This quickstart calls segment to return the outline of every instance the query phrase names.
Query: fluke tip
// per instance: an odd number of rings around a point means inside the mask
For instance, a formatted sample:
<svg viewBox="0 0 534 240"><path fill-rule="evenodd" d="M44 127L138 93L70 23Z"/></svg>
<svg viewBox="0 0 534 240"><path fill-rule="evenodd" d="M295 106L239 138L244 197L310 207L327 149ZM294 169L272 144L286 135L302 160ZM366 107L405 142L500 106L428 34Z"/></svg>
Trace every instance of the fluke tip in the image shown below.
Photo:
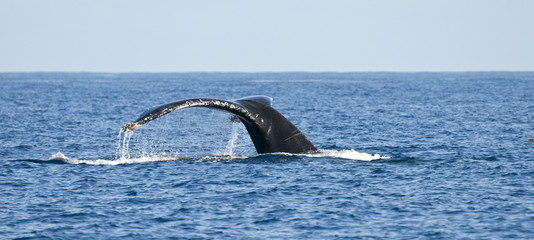
<svg viewBox="0 0 534 240"><path fill-rule="evenodd" d="M137 129L140 125L138 123L134 122L133 123L129 123L122 126L122 130L125 131L133 131Z"/></svg>

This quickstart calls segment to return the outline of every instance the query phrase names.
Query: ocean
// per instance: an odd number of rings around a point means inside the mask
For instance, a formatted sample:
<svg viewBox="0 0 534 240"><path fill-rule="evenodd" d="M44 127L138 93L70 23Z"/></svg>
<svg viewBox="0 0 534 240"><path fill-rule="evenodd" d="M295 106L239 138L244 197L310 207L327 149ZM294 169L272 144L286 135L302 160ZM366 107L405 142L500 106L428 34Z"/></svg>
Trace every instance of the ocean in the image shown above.
<svg viewBox="0 0 534 240"><path fill-rule="evenodd" d="M0 239L534 239L534 72L438 72L394 73L390 72L348 73L267 72L262 73L0 73ZM321 152L314 154L257 154L248 134L242 124L230 121L231 114L207 108L188 108L171 113L144 125L134 132L121 132L121 126L135 120L146 110L171 102L192 98L236 99L253 95L265 95L273 98L273 107L299 128Z"/></svg>

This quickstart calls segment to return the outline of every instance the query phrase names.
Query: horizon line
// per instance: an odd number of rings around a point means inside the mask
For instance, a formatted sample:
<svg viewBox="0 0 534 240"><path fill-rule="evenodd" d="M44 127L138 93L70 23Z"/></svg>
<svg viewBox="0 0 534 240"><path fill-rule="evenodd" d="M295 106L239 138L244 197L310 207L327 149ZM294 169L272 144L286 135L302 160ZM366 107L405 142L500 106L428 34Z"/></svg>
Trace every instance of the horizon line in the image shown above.
<svg viewBox="0 0 534 240"><path fill-rule="evenodd" d="M434 71L430 70L414 71L398 71L387 70L365 71L301 71L297 70L291 71L54 71L42 71L39 70L35 71L0 71L2 74L6 73L10 74L17 73L90 73L113 74L123 74L146 73L161 73L165 74L186 73L248 73L252 74L257 73L336 73L340 74L353 73L494 73L501 72L499 73L511 72L530 73L534 73L534 70L460 70L456 71L452 70Z"/></svg>

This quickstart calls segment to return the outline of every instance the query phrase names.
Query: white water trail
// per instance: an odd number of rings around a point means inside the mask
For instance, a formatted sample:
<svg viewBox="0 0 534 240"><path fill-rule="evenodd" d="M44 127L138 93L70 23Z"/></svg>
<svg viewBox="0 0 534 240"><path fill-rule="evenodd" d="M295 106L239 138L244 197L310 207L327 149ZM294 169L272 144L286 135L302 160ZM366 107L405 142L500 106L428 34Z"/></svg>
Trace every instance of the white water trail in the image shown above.
<svg viewBox="0 0 534 240"><path fill-rule="evenodd" d="M50 157L48 160L60 160L65 163L72 164L76 164L99 165L118 165L123 164L146 163L151 162L168 161L175 160L175 158L169 157L159 156L155 156L147 157L147 156L136 158L124 158L112 160L99 159L95 160L85 160L71 159L67 157L60 152L58 152Z"/></svg>
<svg viewBox="0 0 534 240"><path fill-rule="evenodd" d="M272 153L275 154L294 156L303 156L315 158L335 158L352 160L365 161L371 161L383 159L389 159L389 156L383 156L379 154L372 154L359 152L353 149L347 150L329 150L319 149L318 152L306 154L281 153Z"/></svg>
<svg viewBox="0 0 534 240"><path fill-rule="evenodd" d="M178 159L174 156L158 155L148 156L144 156L136 158L131 158L121 157L120 159L108 160L103 159L91 160L85 160L71 159L67 157L60 152L58 152L50 157L48 160L60 160L66 163L71 164L105 165L113 165L128 164L143 163L165 161L173 161ZM333 158L353 160L364 161L372 161L382 159L389 159L390 157L377 154L362 153L352 149L350 150L320 150L319 152L311 154L301 154L279 153L272 153L276 155L303 156L317 158ZM201 161L216 162L225 161L231 161L237 159L244 159L256 156L233 156L207 156L196 160ZM125 157L127 154L124 154Z"/></svg>
<svg viewBox="0 0 534 240"><path fill-rule="evenodd" d="M357 151L353 149L349 150L321 150L320 149L318 153L310 154L306 154L306 156L311 157L329 157L346 159L353 160L368 161L372 161L382 159L388 159L391 157L385 156L381 156L380 154L376 154L362 153Z"/></svg>

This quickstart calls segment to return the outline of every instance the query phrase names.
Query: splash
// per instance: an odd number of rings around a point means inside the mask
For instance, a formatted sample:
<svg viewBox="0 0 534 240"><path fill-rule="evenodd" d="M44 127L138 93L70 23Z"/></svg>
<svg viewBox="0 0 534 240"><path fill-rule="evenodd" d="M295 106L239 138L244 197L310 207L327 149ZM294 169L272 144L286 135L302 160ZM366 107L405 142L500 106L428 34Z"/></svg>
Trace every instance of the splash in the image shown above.
<svg viewBox="0 0 534 240"><path fill-rule="evenodd" d="M63 160L68 159L63 153L59 152L55 154L54 154L49 158L46 160Z"/></svg>
<svg viewBox="0 0 534 240"><path fill-rule="evenodd" d="M117 137L118 141L118 142L116 150L116 156L120 159L128 159L130 158L129 149L129 144L132 134L133 136L133 131L125 131L121 128ZM122 136L123 134L124 132L124 136Z"/></svg>
<svg viewBox="0 0 534 240"><path fill-rule="evenodd" d="M230 136L230 138L227 144L224 152L223 155L233 156L236 143L237 140L239 135L238 130L239 123L232 123L232 130Z"/></svg>
<svg viewBox="0 0 534 240"><path fill-rule="evenodd" d="M239 122L234 122L230 125L232 126L228 140L223 150L215 150L212 154L200 156L194 156L184 155L177 152L162 152L156 140L141 139L145 141L138 142L140 141L137 137L137 142L132 143L133 150L130 145L134 131L127 130L121 128L117 136L117 144L115 152L115 160L79 160L69 159L63 156L63 160L68 163L78 164L83 163L97 165L115 165L129 163L136 163L160 161L178 160L182 159L204 161L229 161L236 159L246 158L246 156L237 156L236 149L238 146L238 139L242 130ZM132 150L134 151L133 155L129 154Z"/></svg>
<svg viewBox="0 0 534 240"><path fill-rule="evenodd" d="M145 149L141 155L133 157L130 154L130 142L134 131L125 131L120 128L117 138L117 146L115 152L115 159L109 159L85 160L73 159L66 157L63 153L59 152L51 156L48 161L58 161L71 164L106 165L112 165L129 164L153 162L181 160L187 160L211 162L230 161L240 159L253 158L259 155L245 156L239 156L235 152L238 145L238 140L240 133L240 123L233 123L229 138L223 151L216 151L207 156L199 157L185 157L180 154L154 151L149 151L153 153L147 153ZM372 161L382 159L387 159L390 157L377 154L372 154L359 152L353 149L348 150L319 150L319 152L311 154L273 153L277 155L302 156L317 158L335 158L365 161ZM151 145L146 142L145 145Z"/></svg>

